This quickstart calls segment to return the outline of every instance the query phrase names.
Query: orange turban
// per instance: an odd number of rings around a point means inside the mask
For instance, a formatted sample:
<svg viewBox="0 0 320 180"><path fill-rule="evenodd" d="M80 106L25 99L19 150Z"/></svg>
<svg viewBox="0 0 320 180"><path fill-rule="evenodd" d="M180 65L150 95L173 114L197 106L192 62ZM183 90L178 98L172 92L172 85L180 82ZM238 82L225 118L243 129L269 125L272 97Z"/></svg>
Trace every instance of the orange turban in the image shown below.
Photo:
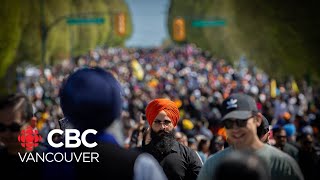
<svg viewBox="0 0 320 180"><path fill-rule="evenodd" d="M166 99L156 99L152 101L151 101L146 108L146 117L150 126L152 126L152 124L159 112L163 110L171 120L174 126L176 126L180 117L179 111L176 105L173 101Z"/></svg>

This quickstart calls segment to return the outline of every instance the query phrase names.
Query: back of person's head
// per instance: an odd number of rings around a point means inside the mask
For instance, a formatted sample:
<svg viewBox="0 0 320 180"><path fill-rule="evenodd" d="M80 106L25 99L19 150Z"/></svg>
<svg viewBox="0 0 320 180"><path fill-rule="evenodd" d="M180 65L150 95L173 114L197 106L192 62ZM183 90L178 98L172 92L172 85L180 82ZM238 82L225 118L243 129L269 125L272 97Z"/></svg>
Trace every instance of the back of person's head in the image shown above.
<svg viewBox="0 0 320 180"><path fill-rule="evenodd" d="M237 179L254 180L270 180L270 175L265 162L261 159L255 155L249 152L245 152L235 151L220 161L216 168L214 176L214 179L219 180L233 180Z"/></svg>
<svg viewBox="0 0 320 180"><path fill-rule="evenodd" d="M201 139L198 144L198 148L197 146L198 151L205 152L205 151L209 151L209 143L208 145L209 140L205 138L203 139Z"/></svg>
<svg viewBox="0 0 320 180"><path fill-rule="evenodd" d="M81 130L90 129L94 129L98 131L101 131L108 127L115 119L119 118L122 106L121 92L121 88L119 83L113 76L112 74L100 68L85 68L76 71L68 77L60 91L60 95L61 107L64 115L73 126Z"/></svg>

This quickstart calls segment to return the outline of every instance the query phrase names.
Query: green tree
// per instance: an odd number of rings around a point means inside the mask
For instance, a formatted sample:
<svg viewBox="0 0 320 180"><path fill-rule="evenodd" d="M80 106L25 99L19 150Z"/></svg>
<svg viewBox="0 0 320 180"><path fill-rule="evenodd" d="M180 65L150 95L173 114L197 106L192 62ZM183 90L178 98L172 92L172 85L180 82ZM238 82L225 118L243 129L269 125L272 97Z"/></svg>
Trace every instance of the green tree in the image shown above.
<svg viewBox="0 0 320 180"><path fill-rule="evenodd" d="M5 80L11 76L7 73L8 68L13 65L14 61L13 60L15 56L17 47L18 47L20 40L22 31L21 30L21 8L19 0L5 0L1 2L0 11L0 19L1 23L0 34L0 85L1 83L0 90L1 94L7 93L8 89L7 89L9 84Z"/></svg>
<svg viewBox="0 0 320 180"><path fill-rule="evenodd" d="M287 0L281 1L274 0L268 1L248 0L238 1L204 0L200 1L184 0L172 0L171 6L169 12L169 31L172 31L171 25L173 17L182 16L189 20L189 26L187 26L187 41L195 43L202 48L210 51L216 56L232 62L244 55L274 77L281 78L291 74L297 78L301 78L306 74L311 74L314 80L320 79L319 63L317 63L320 52L317 50L320 37L319 31L320 25L318 9L320 2L315 0L307 1L291 1ZM210 27L198 28L190 26L191 21L197 19L204 19L211 20L214 18L220 18L226 20L226 26L222 27Z"/></svg>
<svg viewBox="0 0 320 180"><path fill-rule="evenodd" d="M26 1L14 0L4 0L0 8L0 19L2 24L0 30L0 93L2 94L8 91L14 91L15 67L19 64L26 61L37 64L41 64L41 51L40 2L44 3L45 24L49 29L47 37L46 52L45 60L47 64L51 64L57 62L62 59L70 58L70 55L77 56L88 52L89 50L102 45L123 45L125 40L131 35L131 20L127 5L124 0L90 0L86 1L78 0L30 0ZM127 16L127 32L126 36L117 36L112 29L112 20L114 11L124 12ZM99 25L93 24L87 25L71 26L66 23L66 18L71 15L75 18L85 18L101 17L105 18L105 23Z"/></svg>

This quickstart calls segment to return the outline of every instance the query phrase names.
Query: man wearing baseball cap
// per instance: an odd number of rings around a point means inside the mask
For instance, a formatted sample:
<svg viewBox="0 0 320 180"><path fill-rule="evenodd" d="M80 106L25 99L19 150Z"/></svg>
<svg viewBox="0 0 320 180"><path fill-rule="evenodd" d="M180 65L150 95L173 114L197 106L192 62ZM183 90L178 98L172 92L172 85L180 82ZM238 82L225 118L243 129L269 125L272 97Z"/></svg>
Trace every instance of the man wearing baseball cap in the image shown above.
<svg viewBox="0 0 320 180"><path fill-rule="evenodd" d="M192 179L196 179L201 168L202 163L198 155L190 148L179 143L175 138L175 133L174 129L176 126L180 118L179 111L175 103L168 99L156 99L151 101L146 108L146 117L149 124L151 128L151 142L147 145L143 146L143 151L147 152L153 155L159 162L168 178L169 179L185 179L187 180Z"/></svg>
<svg viewBox="0 0 320 180"><path fill-rule="evenodd" d="M202 168L198 177L198 180L208 180L213 178L216 172L215 172L217 165L233 151L244 151L253 153L266 162L268 168L267 170L271 177L271 179L304 179L300 169L295 160L288 155L273 147L262 142L257 135L257 127L259 127L264 118L262 114L258 111L255 100L252 97L245 94L240 94L236 93L231 95L225 99L222 105L222 123L226 130L229 147L215 154L207 160Z"/></svg>

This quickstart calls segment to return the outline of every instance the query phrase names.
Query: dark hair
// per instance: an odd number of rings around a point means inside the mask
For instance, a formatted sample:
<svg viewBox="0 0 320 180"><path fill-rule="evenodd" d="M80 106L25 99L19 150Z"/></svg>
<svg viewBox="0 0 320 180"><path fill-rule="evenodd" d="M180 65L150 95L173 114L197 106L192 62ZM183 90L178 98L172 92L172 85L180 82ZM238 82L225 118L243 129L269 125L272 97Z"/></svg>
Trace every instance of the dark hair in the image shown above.
<svg viewBox="0 0 320 180"><path fill-rule="evenodd" d="M275 127L272 129L273 133L274 134L278 133L282 131L284 131L286 130L282 127L279 126Z"/></svg>
<svg viewBox="0 0 320 180"><path fill-rule="evenodd" d="M269 132L269 129L265 127L264 121L261 121L261 123L259 127L257 127L257 134L260 139L263 135L264 135Z"/></svg>
<svg viewBox="0 0 320 180"><path fill-rule="evenodd" d="M214 178L214 179L219 180L232 180L236 179L255 180L270 180L270 171L267 170L267 165L265 161L264 161L254 154L247 152L234 151L229 155L225 158L220 161L217 166L215 171Z"/></svg>
<svg viewBox="0 0 320 180"><path fill-rule="evenodd" d="M199 143L198 144L198 148L197 146L198 151L202 151L203 146L210 140L206 139L201 139Z"/></svg>

